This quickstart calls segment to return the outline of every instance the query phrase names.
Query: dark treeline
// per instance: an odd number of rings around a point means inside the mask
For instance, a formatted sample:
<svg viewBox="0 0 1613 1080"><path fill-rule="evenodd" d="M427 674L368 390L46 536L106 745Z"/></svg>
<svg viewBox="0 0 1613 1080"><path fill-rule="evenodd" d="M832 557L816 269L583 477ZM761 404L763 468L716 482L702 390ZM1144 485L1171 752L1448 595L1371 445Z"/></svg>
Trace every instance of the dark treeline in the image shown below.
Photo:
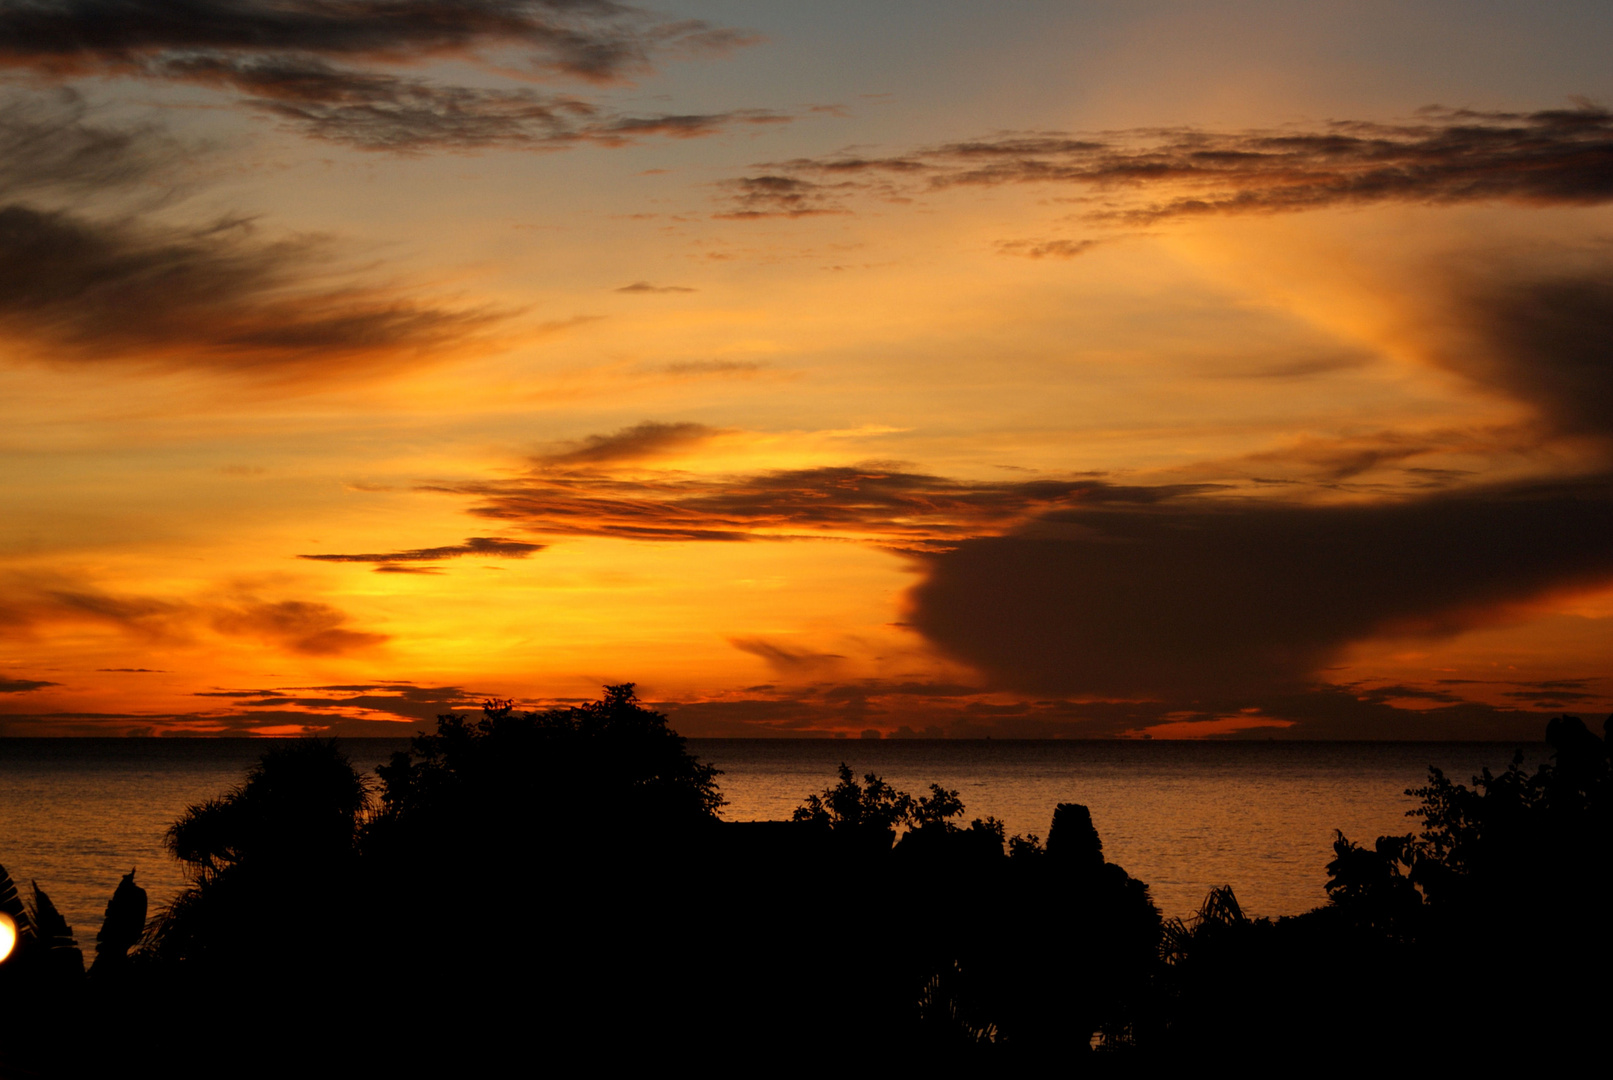
<svg viewBox="0 0 1613 1080"><path fill-rule="evenodd" d="M589 705L528 714L491 702L477 721L450 714L370 778L357 774L335 741L301 740L273 747L236 790L189 809L167 835L192 884L148 922L145 894L127 874L111 900L91 965L42 890L24 898L0 869L0 909L19 927L18 948L0 967L0 998L7 1020L0 1075L72 1075L142 1063L169 1073L317 1071L328 1065L407 1075L439 1070L474 1075L518 1067L686 1064L707 1071L795 1071L808 1064L912 1061L1026 1070L1118 1067L1127 1062L1446 1063L1543 1046L1601 1050L1608 954L1609 762L1607 743L1569 716L1548 725L1553 763L1454 784L1435 769L1420 790L1420 830L1363 847L1339 835L1327 867L1329 903L1298 918L1248 918L1229 887L1213 890L1196 918L1162 921L1145 885L1108 861L1085 806L1059 804L1046 837L1008 837L995 819L965 821L958 794L936 786L918 798L842 766L837 784L805 800L791 822L722 823L717 774L624 684Z"/></svg>

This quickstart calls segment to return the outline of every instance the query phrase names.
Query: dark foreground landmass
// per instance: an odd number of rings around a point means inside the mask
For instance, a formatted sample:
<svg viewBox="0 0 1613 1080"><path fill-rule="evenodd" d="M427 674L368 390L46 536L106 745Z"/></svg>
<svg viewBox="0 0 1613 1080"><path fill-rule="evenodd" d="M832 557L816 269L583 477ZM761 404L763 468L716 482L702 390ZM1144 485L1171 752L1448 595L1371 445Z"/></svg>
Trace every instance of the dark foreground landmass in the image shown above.
<svg viewBox="0 0 1613 1080"><path fill-rule="evenodd" d="M18 949L0 965L0 1076L98 1075L136 1065L175 1075L315 1073L352 1069L392 1076L651 1067L722 1073L937 1067L1060 1072L1219 1061L1331 1070L1340 1065L1459 1069L1484 1061L1605 1052L1610 777L1607 743L1569 716L1548 725L1553 763L1455 784L1433 769L1419 808L1420 831L1362 847L1339 835L1328 870L1328 904L1276 922L1244 916L1230 887L1213 890L1195 919L1162 921L1145 885L1108 861L1084 806L1053 807L1047 838L1009 836L995 819L964 821L958 794L936 786L917 798L843 767L837 784L805 800L791 822L722 823L716 770L695 760L662 716L640 706L628 684L590 705L526 715L492 702L478 722L451 715L367 781L333 742L306 739L271 749L237 789L189 809L167 836L192 885L152 919L131 873L112 896L90 965L42 889L24 898L0 869L0 910L18 927Z"/></svg>

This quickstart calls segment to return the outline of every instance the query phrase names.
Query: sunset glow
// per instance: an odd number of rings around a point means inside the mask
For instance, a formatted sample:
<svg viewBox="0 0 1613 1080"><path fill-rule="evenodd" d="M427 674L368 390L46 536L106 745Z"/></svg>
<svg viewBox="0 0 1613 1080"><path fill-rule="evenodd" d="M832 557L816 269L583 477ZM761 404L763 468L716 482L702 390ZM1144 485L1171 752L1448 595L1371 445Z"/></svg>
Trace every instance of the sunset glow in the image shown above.
<svg viewBox="0 0 1613 1080"><path fill-rule="evenodd" d="M207 25L179 26L143 2L92 34L78 24L95 6L0 4L0 581L0 735L398 733L491 697L537 706L629 681L686 736L1539 738L1543 715L1613 708L1613 94L1607 5L1219 5L674 3L266 4L240 0Z"/></svg>

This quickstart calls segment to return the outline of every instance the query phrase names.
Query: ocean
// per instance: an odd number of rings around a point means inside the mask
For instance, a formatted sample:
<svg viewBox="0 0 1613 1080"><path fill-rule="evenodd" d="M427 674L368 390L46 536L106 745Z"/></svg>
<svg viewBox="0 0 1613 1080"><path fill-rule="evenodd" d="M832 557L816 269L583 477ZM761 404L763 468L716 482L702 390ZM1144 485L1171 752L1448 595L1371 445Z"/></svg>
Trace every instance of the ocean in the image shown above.
<svg viewBox="0 0 1613 1080"><path fill-rule="evenodd" d="M996 816L1011 833L1044 835L1058 802L1087 804L1109 859L1147 883L1165 916L1188 916L1212 887L1230 884L1250 915L1295 915L1321 903L1335 828L1360 843L1417 829L1405 789L1424 783L1431 764L1463 783L1485 766L1498 773L1510 762L1515 746L1491 743L1425 743L848 740L688 740L692 753L720 768L727 820L785 819L808 795L834 785L840 762L918 796L935 783L960 792L966 818ZM107 902L121 875L133 867L156 912L185 885L179 866L163 850L164 831L187 807L237 786L266 746L251 739L0 739L0 861L22 888L37 878L90 952ZM356 766L369 774L408 739L355 739L342 742ZM1547 758L1544 743L1521 747L1530 768Z"/></svg>

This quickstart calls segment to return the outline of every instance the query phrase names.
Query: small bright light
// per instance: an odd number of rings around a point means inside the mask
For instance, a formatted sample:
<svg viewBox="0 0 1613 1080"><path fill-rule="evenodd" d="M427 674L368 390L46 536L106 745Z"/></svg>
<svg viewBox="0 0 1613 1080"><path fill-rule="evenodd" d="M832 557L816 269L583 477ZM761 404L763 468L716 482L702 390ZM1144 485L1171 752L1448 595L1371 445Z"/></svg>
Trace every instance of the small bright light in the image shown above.
<svg viewBox="0 0 1613 1080"><path fill-rule="evenodd" d="M4 961L12 953L16 940L16 927L13 918L4 912L0 912L0 962Z"/></svg>

